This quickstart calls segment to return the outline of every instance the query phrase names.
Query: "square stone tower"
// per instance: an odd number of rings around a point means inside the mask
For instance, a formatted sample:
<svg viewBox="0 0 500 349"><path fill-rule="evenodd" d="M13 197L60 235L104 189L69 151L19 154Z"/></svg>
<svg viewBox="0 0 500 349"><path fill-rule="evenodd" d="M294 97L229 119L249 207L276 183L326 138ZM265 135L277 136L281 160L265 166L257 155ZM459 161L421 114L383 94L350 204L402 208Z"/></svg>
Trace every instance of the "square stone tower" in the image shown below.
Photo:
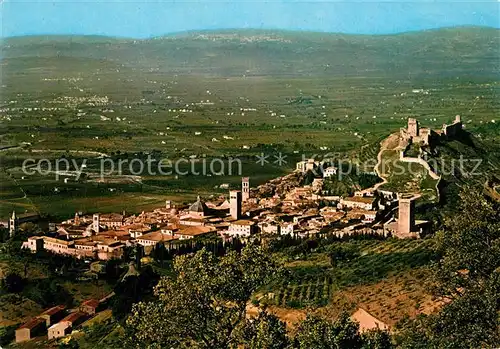
<svg viewBox="0 0 500 349"><path fill-rule="evenodd" d="M9 220L9 233L10 237L13 237L15 234L17 230L17 224L18 222L15 211L13 211L12 215Z"/></svg>
<svg viewBox="0 0 500 349"><path fill-rule="evenodd" d="M97 233L99 232L100 224L100 217L99 213L95 213L93 216L92 229L93 229L95 233Z"/></svg>
<svg viewBox="0 0 500 349"><path fill-rule="evenodd" d="M399 206L398 229L398 233L403 234L408 234L415 231L415 201L412 195L401 195L399 199Z"/></svg>
<svg viewBox="0 0 500 349"><path fill-rule="evenodd" d="M250 192L249 177L243 177L242 180L242 201L244 202L248 201L248 200L250 196Z"/></svg>
<svg viewBox="0 0 500 349"><path fill-rule="evenodd" d="M409 118L408 121L408 125L407 129L408 133L411 137L418 137L419 135L419 126L418 121L414 118Z"/></svg>
<svg viewBox="0 0 500 349"><path fill-rule="evenodd" d="M231 218L236 219L234 220L240 219L241 215L242 195L241 191L237 190L233 190L231 191L230 192L230 212Z"/></svg>

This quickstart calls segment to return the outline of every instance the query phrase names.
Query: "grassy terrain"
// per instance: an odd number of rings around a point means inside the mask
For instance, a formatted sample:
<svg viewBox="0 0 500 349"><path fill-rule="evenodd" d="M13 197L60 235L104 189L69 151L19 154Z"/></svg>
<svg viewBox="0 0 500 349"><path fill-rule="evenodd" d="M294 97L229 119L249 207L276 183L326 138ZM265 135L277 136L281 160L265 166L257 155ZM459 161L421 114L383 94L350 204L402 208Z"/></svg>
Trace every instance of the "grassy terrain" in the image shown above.
<svg viewBox="0 0 500 349"><path fill-rule="evenodd" d="M227 190L219 187L223 184L229 184L231 188L240 188L242 175L249 175L253 186L258 185L270 179L286 174L294 164L294 159L282 166L267 163L263 172L263 166L256 164L254 158L241 159L241 164L224 161L223 166L218 162L214 163L214 175L210 170L211 158L206 159L207 172L203 172L203 159L179 167L183 175L150 175L145 168L143 175L131 175L127 166L119 176L117 171L101 177L99 173L99 159L89 160L85 171L86 177L78 181L71 175L61 175L58 179L54 171L43 175L39 174L27 175L22 171L14 155L4 158L11 168L1 174L2 184L0 195L0 216L6 216L14 210L19 213L27 211L38 211L45 215L50 215L54 218L64 218L73 216L76 211L87 212L120 212L124 210L130 213L135 213L163 206L166 200L171 200L176 203L188 203L194 201L198 194L208 200L215 195L227 194ZM225 174L217 175L222 168ZM67 183L63 182L65 177L70 179Z"/></svg>
<svg viewBox="0 0 500 349"><path fill-rule="evenodd" d="M438 180L434 180L428 173L428 170L418 163L409 163L399 161L399 150L387 150L383 152L381 169L383 168L382 176L387 179L387 183L382 185L379 189L388 190L400 193L421 193L424 200L433 201L437 201L438 197L437 188Z"/></svg>

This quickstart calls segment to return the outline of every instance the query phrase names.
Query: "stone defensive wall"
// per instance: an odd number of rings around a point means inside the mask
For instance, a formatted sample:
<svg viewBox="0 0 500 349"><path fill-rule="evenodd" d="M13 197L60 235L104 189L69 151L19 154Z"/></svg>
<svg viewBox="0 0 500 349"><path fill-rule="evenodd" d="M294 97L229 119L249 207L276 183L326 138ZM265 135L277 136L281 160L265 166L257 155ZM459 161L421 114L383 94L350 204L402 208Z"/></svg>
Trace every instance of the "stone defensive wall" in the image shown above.
<svg viewBox="0 0 500 349"><path fill-rule="evenodd" d="M426 161L420 157L416 158L412 157L405 157L404 154L404 150L401 150L399 160L403 162L412 163L417 163L421 165L427 170L429 174L434 180L438 180L441 179L441 176L435 173Z"/></svg>

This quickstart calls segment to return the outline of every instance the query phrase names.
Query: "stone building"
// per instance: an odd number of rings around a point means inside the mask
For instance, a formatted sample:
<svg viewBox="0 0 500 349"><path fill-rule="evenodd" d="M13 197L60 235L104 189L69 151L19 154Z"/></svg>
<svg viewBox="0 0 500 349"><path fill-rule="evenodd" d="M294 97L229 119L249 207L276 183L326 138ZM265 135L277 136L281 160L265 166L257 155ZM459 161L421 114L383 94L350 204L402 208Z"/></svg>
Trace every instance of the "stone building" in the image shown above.
<svg viewBox="0 0 500 349"><path fill-rule="evenodd" d="M194 217L200 217L200 218L204 217L208 215L208 208L206 204L201 200L200 196L197 196L197 201L190 206L188 210L190 215Z"/></svg>
<svg viewBox="0 0 500 349"><path fill-rule="evenodd" d="M460 115L456 115L454 121L451 125L443 124L442 131L442 133L445 137L450 138L456 137L463 129L463 124L462 124Z"/></svg>
<svg viewBox="0 0 500 349"><path fill-rule="evenodd" d="M237 220L241 218L242 208L242 195L241 191L236 190L232 190L231 192L230 190L230 214L231 218Z"/></svg>
<svg viewBox="0 0 500 349"><path fill-rule="evenodd" d="M83 322L86 317L86 314L82 312L73 312L65 317L59 322L55 324L48 328L48 338L49 340L63 337L71 333L73 328L79 324Z"/></svg>
<svg viewBox="0 0 500 349"><path fill-rule="evenodd" d="M249 177L243 177L242 180L242 200L243 202L247 202L250 197L250 188Z"/></svg>
<svg viewBox="0 0 500 349"><path fill-rule="evenodd" d="M42 313L38 316L36 317L39 318L44 319L46 323L47 328L48 327L58 321L63 317L65 313L66 307L65 305L59 305L48 309Z"/></svg>
<svg viewBox="0 0 500 349"><path fill-rule="evenodd" d="M30 340L35 337L43 334L46 327L46 323L45 319L41 318L35 318L20 326L15 332L15 339L16 343L24 342Z"/></svg>
<svg viewBox="0 0 500 349"><path fill-rule="evenodd" d="M31 236L33 237L29 237L27 241L23 243L22 248L24 249L28 249L33 253L35 253L43 250L44 248L44 237L40 236Z"/></svg>
<svg viewBox="0 0 500 349"><path fill-rule="evenodd" d="M395 221L389 221L384 226L385 233L390 233L394 236L400 238L410 238L421 237L430 232L430 222L422 220L415 220L415 202L418 197L411 194L399 194L398 219Z"/></svg>
<svg viewBox="0 0 500 349"><path fill-rule="evenodd" d="M353 208L357 208L366 210L370 211L375 209L376 199L373 197L366 197L352 196L354 197L341 198L339 205L338 205L340 209L348 208L352 209Z"/></svg>
<svg viewBox="0 0 500 349"><path fill-rule="evenodd" d="M415 201L412 195L404 195L399 198L398 219L398 233L403 234L409 234L415 231Z"/></svg>
<svg viewBox="0 0 500 349"><path fill-rule="evenodd" d="M303 173L304 173L310 170L312 171L318 168L321 164L320 162L313 159L309 159L307 160L303 160L296 163L296 171Z"/></svg>
<svg viewBox="0 0 500 349"><path fill-rule="evenodd" d="M79 310L82 313L90 315L94 315L99 308L100 304L99 300L94 299L90 299L81 303Z"/></svg>
<svg viewBox="0 0 500 349"><path fill-rule="evenodd" d="M418 121L414 118L408 118L407 128L400 128L400 139L402 143L407 143L412 142L417 143L421 143L424 145L430 145L430 139L432 131L428 128L420 128Z"/></svg>
<svg viewBox="0 0 500 349"><path fill-rule="evenodd" d="M463 126L460 115L457 115L451 125L443 124L441 130L434 131L429 128L420 128L418 121L414 118L408 118L407 127L400 129L400 145L405 146L410 143L419 143L432 146L433 142L439 139L450 139L458 136L463 128Z"/></svg>
<svg viewBox="0 0 500 349"><path fill-rule="evenodd" d="M8 226L10 237L14 236L18 229L20 224L25 223L38 221L40 218L39 214L33 213L28 213L17 215L16 215L15 211L13 211L11 217L9 218L9 222Z"/></svg>
<svg viewBox="0 0 500 349"><path fill-rule="evenodd" d="M233 237L246 238L252 235L256 232L256 222L249 220L236 220L238 221L231 222L227 231L227 234L231 237Z"/></svg>

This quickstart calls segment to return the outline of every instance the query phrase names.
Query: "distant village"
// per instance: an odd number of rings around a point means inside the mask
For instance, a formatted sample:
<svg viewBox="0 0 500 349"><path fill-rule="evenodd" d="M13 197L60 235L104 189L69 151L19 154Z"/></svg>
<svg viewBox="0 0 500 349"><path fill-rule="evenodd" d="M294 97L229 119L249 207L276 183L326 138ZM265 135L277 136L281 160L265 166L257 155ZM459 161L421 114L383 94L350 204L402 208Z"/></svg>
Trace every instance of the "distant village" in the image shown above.
<svg viewBox="0 0 500 349"><path fill-rule="evenodd" d="M228 195L207 201L199 197L191 205L177 205L167 200L164 206L150 211L129 215L125 212L87 215L76 213L73 218L53 225L45 235L30 236L21 248L32 252L47 251L52 253L96 262L123 258L126 247L140 248L146 256L161 244L167 249L182 241L202 237L217 237L226 242L236 239L243 241L286 235L301 238L320 236L324 233L341 237L355 234L389 236L400 238L419 238L431 232L431 222L415 220L415 205L418 195L381 190L377 186L355 192L353 196L345 197L324 195L322 189L324 180L337 174L338 168L325 162L308 159L297 163L294 172L252 188L249 177L242 177L241 188L229 190ZM16 332L16 342L28 340L42 327L47 329L49 339L65 336L77 323L95 312L106 299L85 301L77 311L66 314L64 307L51 308L19 328ZM409 119L407 128L400 131L400 142L404 145L411 141L429 144L434 138L457 133L462 126L458 116L452 126L443 126L442 132L436 133L427 129L420 129L415 119ZM38 215L30 214L17 215L13 213L9 220L9 233L14 236L22 223L38 220ZM309 184L304 184L303 178L308 171L313 171L319 175Z"/></svg>

